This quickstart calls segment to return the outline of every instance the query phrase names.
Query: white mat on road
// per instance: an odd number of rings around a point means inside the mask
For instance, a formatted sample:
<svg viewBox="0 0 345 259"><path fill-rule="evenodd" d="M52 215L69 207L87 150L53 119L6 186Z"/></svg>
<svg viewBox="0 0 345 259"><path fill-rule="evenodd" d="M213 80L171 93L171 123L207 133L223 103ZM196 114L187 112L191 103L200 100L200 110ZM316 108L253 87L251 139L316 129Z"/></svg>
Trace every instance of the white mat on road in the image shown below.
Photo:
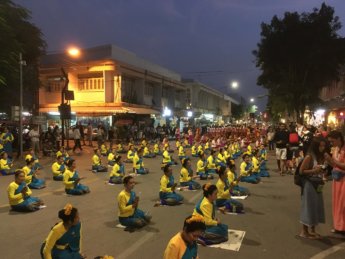
<svg viewBox="0 0 345 259"><path fill-rule="evenodd" d="M235 251L239 251L243 240L245 235L245 231L238 230L234 230L230 229L232 230L228 230L228 241L223 243L209 246L210 247L214 248L218 248Z"/></svg>
<svg viewBox="0 0 345 259"><path fill-rule="evenodd" d="M245 196L231 196L232 199L241 200L243 200L247 198L249 196L247 195Z"/></svg>
<svg viewBox="0 0 345 259"><path fill-rule="evenodd" d="M118 225L117 223L116 228L120 228L125 229L126 227L126 226L119 224Z"/></svg>

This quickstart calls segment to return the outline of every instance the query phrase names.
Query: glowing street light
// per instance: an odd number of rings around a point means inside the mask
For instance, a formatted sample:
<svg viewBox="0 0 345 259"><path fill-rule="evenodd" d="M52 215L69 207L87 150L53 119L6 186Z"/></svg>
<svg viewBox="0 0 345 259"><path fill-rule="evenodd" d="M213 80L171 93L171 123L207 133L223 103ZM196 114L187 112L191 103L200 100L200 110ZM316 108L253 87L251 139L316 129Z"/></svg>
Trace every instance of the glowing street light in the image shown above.
<svg viewBox="0 0 345 259"><path fill-rule="evenodd" d="M75 47L70 47L72 48L67 49L67 53L72 57L79 57L80 55L80 49Z"/></svg>
<svg viewBox="0 0 345 259"><path fill-rule="evenodd" d="M231 83L231 87L234 89L237 89L239 85L240 84L236 81L234 81Z"/></svg>
<svg viewBox="0 0 345 259"><path fill-rule="evenodd" d="M250 98L250 102L253 103L255 101L254 98Z"/></svg>

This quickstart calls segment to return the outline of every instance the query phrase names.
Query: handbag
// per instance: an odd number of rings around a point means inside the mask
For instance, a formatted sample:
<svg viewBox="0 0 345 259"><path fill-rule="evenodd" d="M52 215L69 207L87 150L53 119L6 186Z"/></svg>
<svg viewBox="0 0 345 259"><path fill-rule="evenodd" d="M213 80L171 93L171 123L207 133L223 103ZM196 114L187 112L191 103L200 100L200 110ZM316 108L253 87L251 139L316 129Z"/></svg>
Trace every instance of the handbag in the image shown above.
<svg viewBox="0 0 345 259"><path fill-rule="evenodd" d="M332 171L332 179L336 181L340 181L345 175L345 173L334 169Z"/></svg>
<svg viewBox="0 0 345 259"><path fill-rule="evenodd" d="M308 179L307 180L312 184L316 191L320 193L321 192L322 192L324 184L325 184L323 180L321 180L323 179L317 176L310 176L306 178Z"/></svg>

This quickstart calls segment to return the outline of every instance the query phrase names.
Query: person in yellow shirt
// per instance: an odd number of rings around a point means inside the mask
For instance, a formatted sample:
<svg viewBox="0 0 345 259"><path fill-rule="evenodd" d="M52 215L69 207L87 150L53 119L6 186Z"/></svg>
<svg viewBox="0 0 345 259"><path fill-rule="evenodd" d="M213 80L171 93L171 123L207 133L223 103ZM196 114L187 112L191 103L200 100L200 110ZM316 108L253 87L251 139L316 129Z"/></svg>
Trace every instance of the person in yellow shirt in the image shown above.
<svg viewBox="0 0 345 259"><path fill-rule="evenodd" d="M180 145L178 151L178 155L181 162L183 160L181 159L188 158L188 156L186 156L183 145Z"/></svg>
<svg viewBox="0 0 345 259"><path fill-rule="evenodd" d="M192 157L198 157L197 148L198 148L198 144L196 143L192 146L191 151Z"/></svg>
<svg viewBox="0 0 345 259"><path fill-rule="evenodd" d="M216 244L224 242L228 240L228 226L221 223L219 219L215 218L215 207L214 203L217 198L217 187L214 185L208 183L202 186L203 192L203 198L197 203L192 215L199 215L204 217L206 228L205 233L199 238L205 245L209 245Z"/></svg>
<svg viewBox="0 0 345 259"><path fill-rule="evenodd" d="M258 178L252 173L253 169L253 165L252 165L250 156L247 154L242 155L243 161L240 166L240 181L245 182L256 184L260 182L260 178Z"/></svg>
<svg viewBox="0 0 345 259"><path fill-rule="evenodd" d="M184 140L183 144L185 148L190 148L191 147L189 143L187 136Z"/></svg>
<svg viewBox="0 0 345 259"><path fill-rule="evenodd" d="M225 159L226 162L229 158L230 158L232 157L231 150L230 146L225 146L224 149L223 155Z"/></svg>
<svg viewBox="0 0 345 259"><path fill-rule="evenodd" d="M148 144L148 143L144 137L141 143L141 147L143 148L147 146Z"/></svg>
<svg viewBox="0 0 345 259"><path fill-rule="evenodd" d="M125 161L127 163L133 163L133 158L135 154L134 145L130 143L128 147L127 158Z"/></svg>
<svg viewBox="0 0 345 259"><path fill-rule="evenodd" d="M6 152L2 151L0 154L0 173L5 176L8 175L13 175L15 173L13 169L12 170L13 165L12 160L8 159L8 156Z"/></svg>
<svg viewBox="0 0 345 259"><path fill-rule="evenodd" d="M27 160L26 161L26 167L25 165L22 169L25 174L25 180L27 185L32 189L41 189L46 187L44 179L41 179L37 178L37 173L38 169L34 169L34 165L35 161L33 157L31 159Z"/></svg>
<svg viewBox="0 0 345 259"><path fill-rule="evenodd" d="M162 152L160 150L159 145L160 144L156 143L155 142L153 151L156 156L161 155L162 155Z"/></svg>
<svg viewBox="0 0 345 259"><path fill-rule="evenodd" d="M149 170L148 169L144 167L143 156L143 150L144 149L140 148L139 149L135 154L133 158L133 169L135 173L140 174L148 174L149 172Z"/></svg>
<svg viewBox="0 0 345 259"><path fill-rule="evenodd" d="M43 201L38 198L34 197L31 196L32 192L28 186L26 185L25 178L25 173L21 170L20 169L16 171L15 176L15 180L8 185L7 191L9 203L12 209L12 210L20 212L31 212L39 210L41 208L40 206L44 205Z"/></svg>
<svg viewBox="0 0 345 259"><path fill-rule="evenodd" d="M218 190L217 194L216 205L222 212L224 212L243 213L244 211L243 204L235 199L231 199L231 191L232 187L230 184L228 180L227 169L225 166L221 166L217 171L219 178L216 184L217 190Z"/></svg>
<svg viewBox="0 0 345 259"><path fill-rule="evenodd" d="M193 172L191 168L191 162L189 158L185 158L187 159L182 159L182 166L180 174L180 185L184 187L188 187L189 190L196 190L201 188L201 185L192 178L195 178L199 176L193 176Z"/></svg>
<svg viewBox="0 0 345 259"><path fill-rule="evenodd" d="M61 156L63 157L65 163L66 162L70 159L69 153L65 149L65 147L63 146L61 146L59 150L59 151L56 152L56 157Z"/></svg>
<svg viewBox="0 0 345 259"><path fill-rule="evenodd" d="M127 227L132 228L140 228L148 224L151 220L151 216L144 212L138 208L139 202L139 198L133 190L135 186L135 182L133 176L126 176L123 180L124 185L124 189L119 194L117 198L119 213L118 211L119 220L120 224Z"/></svg>
<svg viewBox="0 0 345 259"><path fill-rule="evenodd" d="M177 163L172 157L169 152L169 146L170 145L166 144L164 146L164 151L162 157L163 155L162 166L163 167L168 164L170 165L174 165L174 164L176 165Z"/></svg>
<svg viewBox="0 0 345 259"><path fill-rule="evenodd" d="M67 168L64 174L63 181L63 182L65 186L65 192L70 195L80 195L85 194L90 192L90 188L85 185L83 185L79 182L84 178L78 176L80 175L78 173L76 170L76 164L75 160L71 159L70 158L67 162Z"/></svg>
<svg viewBox="0 0 345 259"><path fill-rule="evenodd" d="M204 152L200 151L202 152L199 152L199 160L197 162L197 168L196 173L200 178L200 180L207 180L209 177L209 179L213 179L213 176L208 174L207 163L206 157Z"/></svg>
<svg viewBox="0 0 345 259"><path fill-rule="evenodd" d="M222 148L221 147L217 156L216 162L217 166L226 166L226 160L224 154L224 149Z"/></svg>
<svg viewBox="0 0 345 259"><path fill-rule="evenodd" d="M208 158L207 159L207 173L210 174L216 174L216 167L217 155L217 151L215 150L211 150L211 152Z"/></svg>
<svg viewBox="0 0 345 259"><path fill-rule="evenodd" d="M155 153L151 152L148 144L147 143L143 149L143 157L146 158L154 158L156 156Z"/></svg>
<svg viewBox="0 0 345 259"><path fill-rule="evenodd" d="M52 168L53 176L53 180L58 181L62 181L63 179L63 174L65 171L65 166L63 161L63 157L62 156L58 156L60 157L57 157L57 160L54 164L53 162Z"/></svg>
<svg viewBox="0 0 345 259"><path fill-rule="evenodd" d="M107 156L109 153L108 149L106 145L107 144L102 144L100 148L100 153L103 157L107 157Z"/></svg>
<svg viewBox="0 0 345 259"><path fill-rule="evenodd" d="M117 156L116 152L116 148L113 148L109 153L107 157L108 164L109 166L113 166L115 162L115 157Z"/></svg>
<svg viewBox="0 0 345 259"><path fill-rule="evenodd" d="M254 176L255 175L258 178L260 178L259 173L260 167L260 163L257 157L258 156L258 152L255 150L253 151L252 152L252 162L253 168L252 172Z"/></svg>
<svg viewBox="0 0 345 259"><path fill-rule="evenodd" d="M230 185L232 186L231 191L231 195L234 196L246 196L250 195L248 188L241 186L238 185L240 178L237 178L235 163L235 161L231 159L228 159L227 164L229 169L227 172L227 178Z"/></svg>
<svg viewBox="0 0 345 259"><path fill-rule="evenodd" d="M58 216L62 221L58 223L51 229L49 234L45 241L41 247L41 257L44 259L65 258L69 258L82 259L87 257L82 254L82 225L80 221L78 209L74 207L70 204L66 204L65 208L58 212Z"/></svg>
<svg viewBox="0 0 345 259"><path fill-rule="evenodd" d="M101 172L106 172L108 171L107 167L106 167L101 164L101 160L100 153L99 149L95 148L97 149L94 149L94 154L92 158L92 172L96 173Z"/></svg>
<svg viewBox="0 0 345 259"><path fill-rule="evenodd" d="M172 170L171 165L167 164L166 164L163 169L164 174L161 178L160 181L160 193L159 191L160 204L172 206L182 204L183 198L184 200L183 196L175 192L176 186L178 185L174 182L174 178L172 174Z"/></svg>
<svg viewBox="0 0 345 259"><path fill-rule="evenodd" d="M163 259L189 259L198 258L198 251L197 253L198 247L197 242L198 238L202 235L206 228L206 226L203 217L194 215L186 218L183 225L183 230L175 235L169 242L165 250Z"/></svg>
<svg viewBox="0 0 345 259"><path fill-rule="evenodd" d="M259 162L260 160L260 168L259 173L260 177L270 177L270 175L267 169L266 163L267 159L267 150L266 150L264 145L262 143L258 152L258 157L257 155Z"/></svg>
<svg viewBox="0 0 345 259"><path fill-rule="evenodd" d="M39 160L36 155L33 149L31 148L30 147L28 151L29 153L25 156L25 160L27 160L33 158L34 158L35 162L34 163L34 167L32 167L36 170L37 169L43 169L43 167L39 162Z"/></svg>
<svg viewBox="0 0 345 259"><path fill-rule="evenodd" d="M177 152L178 151L180 146L181 146L181 144L179 140L176 140L176 145L175 143L176 147Z"/></svg>
<svg viewBox="0 0 345 259"><path fill-rule="evenodd" d="M12 144L14 140L14 138L12 134L9 130L7 126L6 128L5 126L4 131L1 135L2 144L3 146L3 150L7 153L10 158L12 158L12 154L13 152L12 148Z"/></svg>
<svg viewBox="0 0 345 259"><path fill-rule="evenodd" d="M122 162L121 158L122 157L118 155L115 159L115 163L113 166L109 176L109 183L112 184L120 184L123 182L123 178L125 174L125 168Z"/></svg>
<svg viewBox="0 0 345 259"><path fill-rule="evenodd" d="M200 143L197 148L197 154L199 154L199 153L204 151L203 148L203 147Z"/></svg>
<svg viewBox="0 0 345 259"><path fill-rule="evenodd" d="M122 154L126 153L126 151L123 147L121 143L118 143L116 147L117 147L117 151L116 152L120 154Z"/></svg>

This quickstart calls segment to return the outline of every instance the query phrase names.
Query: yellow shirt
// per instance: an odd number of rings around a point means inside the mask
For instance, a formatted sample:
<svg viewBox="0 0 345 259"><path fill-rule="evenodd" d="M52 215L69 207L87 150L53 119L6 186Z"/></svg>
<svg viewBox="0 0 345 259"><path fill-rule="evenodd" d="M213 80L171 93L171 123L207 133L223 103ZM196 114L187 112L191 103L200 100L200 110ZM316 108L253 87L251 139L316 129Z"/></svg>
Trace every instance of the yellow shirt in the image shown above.
<svg viewBox="0 0 345 259"><path fill-rule="evenodd" d="M101 161L98 155L96 154L94 154L92 158L92 162L94 166L98 166L101 165Z"/></svg>
<svg viewBox="0 0 345 259"><path fill-rule="evenodd" d="M198 152L199 154L202 150L203 152L203 148L200 144L198 147Z"/></svg>
<svg viewBox="0 0 345 259"><path fill-rule="evenodd" d="M234 184L238 184L237 183L235 180L235 174L230 170L229 169L227 175L229 183L230 184L234 182Z"/></svg>
<svg viewBox="0 0 345 259"><path fill-rule="evenodd" d="M119 151L123 151L121 150L123 149L121 144L118 144L117 146L117 150Z"/></svg>
<svg viewBox="0 0 345 259"><path fill-rule="evenodd" d="M101 151L100 149L101 154L106 154L108 151L105 145L103 143L101 146Z"/></svg>
<svg viewBox="0 0 345 259"><path fill-rule="evenodd" d="M10 206L11 205L17 205L23 202L24 200L23 194L21 192L17 194L15 194L15 191L18 189L19 185L14 181L10 183L7 189L7 192ZM32 192L27 185L27 194L29 197L32 193Z"/></svg>
<svg viewBox="0 0 345 259"><path fill-rule="evenodd" d="M218 190L217 195L217 199L230 199L231 197L229 190L230 189L225 190L225 183L220 179L219 178L216 184L217 190Z"/></svg>
<svg viewBox="0 0 345 259"><path fill-rule="evenodd" d="M191 181L192 179L189 175L189 173L187 169L183 167L182 168L180 174L180 183L187 182Z"/></svg>
<svg viewBox="0 0 345 259"><path fill-rule="evenodd" d="M116 163L115 162L114 166L113 166L111 171L109 175L110 178L114 176L119 177L123 176L122 175L120 171L120 165Z"/></svg>
<svg viewBox="0 0 345 259"><path fill-rule="evenodd" d="M206 142L205 147L205 149L209 149L209 142Z"/></svg>
<svg viewBox="0 0 345 259"><path fill-rule="evenodd" d="M156 143L154 146L154 153L159 153L160 152L159 147L158 143L157 145Z"/></svg>
<svg viewBox="0 0 345 259"><path fill-rule="evenodd" d="M55 245L57 240L58 240L65 234L67 230L65 228L62 221L61 223L56 224L51 230L48 236L45 241L45 246L43 250L44 259L52 259L51 252ZM82 239L82 232L80 228L80 241L79 246L80 250L79 253L82 253L82 243L81 245Z"/></svg>
<svg viewBox="0 0 345 259"><path fill-rule="evenodd" d="M184 143L187 147L189 144L188 140L186 139L185 138Z"/></svg>
<svg viewBox="0 0 345 259"><path fill-rule="evenodd" d="M128 217L133 215L135 210L132 205L127 205L129 200L130 200L130 192L129 194L126 190L122 190L119 194L117 198L119 211L118 214L119 217Z"/></svg>
<svg viewBox="0 0 345 259"><path fill-rule="evenodd" d="M191 151L192 155L196 155L197 153L197 149L195 145L193 145L191 149Z"/></svg>
<svg viewBox="0 0 345 259"><path fill-rule="evenodd" d="M114 160L115 156L111 151L108 155L107 159L108 161L109 162Z"/></svg>
<svg viewBox="0 0 345 259"><path fill-rule="evenodd" d="M60 172L59 170L61 166L58 162L54 162L56 163L53 163L52 167L52 171L54 176L59 176L63 174L61 170Z"/></svg>
<svg viewBox="0 0 345 259"><path fill-rule="evenodd" d="M204 197L200 205L200 209L203 214L204 215L199 214L194 208L193 215L199 215L204 217L205 223L208 226L215 226L219 223L217 221L212 218L213 211L213 207L214 205L205 197Z"/></svg>
<svg viewBox="0 0 345 259"><path fill-rule="evenodd" d="M226 161L231 155L226 149L223 154L223 156L225 160Z"/></svg>
<svg viewBox="0 0 345 259"><path fill-rule="evenodd" d="M127 159L133 161L133 158L135 154L134 155L134 151L130 150L127 152Z"/></svg>
<svg viewBox="0 0 345 259"><path fill-rule="evenodd" d="M243 176L248 176L249 174L249 170L246 170L247 164L247 163L243 161L240 166L240 175Z"/></svg>
<svg viewBox="0 0 345 259"><path fill-rule="evenodd" d="M216 169L215 158L214 160L213 156L210 155L207 159L208 164L208 168L211 169Z"/></svg>
<svg viewBox="0 0 345 259"><path fill-rule="evenodd" d="M167 187L169 182L169 178L165 175L163 175L160 180L160 192L171 193L172 191L173 190L169 187Z"/></svg>
<svg viewBox="0 0 345 259"><path fill-rule="evenodd" d="M176 141L176 149L178 149L179 148L181 144L180 145L180 141Z"/></svg>
<svg viewBox="0 0 345 259"><path fill-rule="evenodd" d="M167 163L171 162L171 158L168 151L166 149L163 153L163 163Z"/></svg>
<svg viewBox="0 0 345 259"><path fill-rule="evenodd" d="M150 153L150 152L147 146L145 146L143 153L143 155L149 155Z"/></svg>
<svg viewBox="0 0 345 259"><path fill-rule="evenodd" d="M181 145L179 148L178 156L185 156L185 154L183 146Z"/></svg>
<svg viewBox="0 0 345 259"><path fill-rule="evenodd" d="M74 176L74 172L72 172L68 169L66 169L66 170L63 177L63 182L65 186L65 189L73 189L75 186L74 187L75 181L70 179L71 178Z"/></svg>
<svg viewBox="0 0 345 259"><path fill-rule="evenodd" d="M22 169L25 175L25 181L28 185L30 184L32 180L33 174L29 175L30 171L31 173L31 168L27 167L29 166L24 166Z"/></svg>
<svg viewBox="0 0 345 259"><path fill-rule="evenodd" d="M141 163L139 163L137 162L141 159L140 158L136 152L133 158L133 168L137 169L141 169L139 168L144 167L144 166L143 159Z"/></svg>
<svg viewBox="0 0 345 259"><path fill-rule="evenodd" d="M255 173L259 172L259 163L258 159L254 156L253 155L252 160L253 170L251 170Z"/></svg>
<svg viewBox="0 0 345 259"><path fill-rule="evenodd" d="M220 152L217 157L218 162L222 162L222 163L226 164L226 161L224 157Z"/></svg>
<svg viewBox="0 0 345 259"><path fill-rule="evenodd" d="M203 160L199 159L197 163L197 172L205 172L205 164Z"/></svg>
<svg viewBox="0 0 345 259"><path fill-rule="evenodd" d="M10 169L10 165L8 164L6 159L0 159L0 170L3 170Z"/></svg>
<svg viewBox="0 0 345 259"><path fill-rule="evenodd" d="M165 250L163 259L182 259L184 255L187 248L185 241L183 240L180 232L179 232L170 240ZM195 258L198 259L199 257Z"/></svg>

